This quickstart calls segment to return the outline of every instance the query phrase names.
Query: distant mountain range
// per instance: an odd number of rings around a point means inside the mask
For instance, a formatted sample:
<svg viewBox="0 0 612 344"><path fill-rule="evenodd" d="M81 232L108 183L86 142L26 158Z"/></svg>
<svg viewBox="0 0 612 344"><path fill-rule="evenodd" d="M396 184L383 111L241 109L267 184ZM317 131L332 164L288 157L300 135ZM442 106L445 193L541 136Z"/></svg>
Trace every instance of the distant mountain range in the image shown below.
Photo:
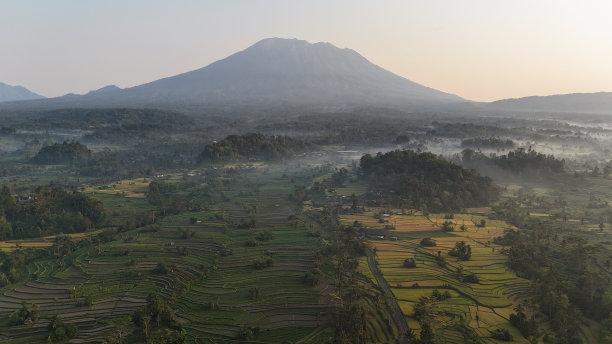
<svg viewBox="0 0 612 344"><path fill-rule="evenodd" d="M99 106L169 107L178 106L232 108L291 106L347 106L356 105L401 106L465 102L463 98L420 85L390 72L370 62L353 50L338 48L329 43L309 43L304 40L271 38L261 41L244 50L197 70L130 88L122 89L111 86L83 95L70 95L31 102L30 106L40 107Z"/></svg>
<svg viewBox="0 0 612 344"><path fill-rule="evenodd" d="M597 93L579 93L559 95L543 96L534 96L515 99L507 99L495 101L486 105L487 108L521 112L540 112L563 113L603 113L612 114L612 92L601 92Z"/></svg>
<svg viewBox="0 0 612 344"><path fill-rule="evenodd" d="M83 107L139 107L181 109L245 110L313 106L321 108L342 108L360 106L389 107L412 110L433 109L476 111L545 112L612 113L612 93L575 94L500 100L490 103L474 103L457 96L424 86L392 73L372 63L353 50L339 48L329 43L311 43L295 39L268 38L258 42L246 49L200 69L125 89L112 85L81 95L70 94L60 97L46 99L23 88L0 84L0 109L49 109Z"/></svg>
<svg viewBox="0 0 612 344"><path fill-rule="evenodd" d="M45 97L32 92L25 88L21 86L13 86L0 82L0 102L13 101L18 101L38 99L42 99Z"/></svg>

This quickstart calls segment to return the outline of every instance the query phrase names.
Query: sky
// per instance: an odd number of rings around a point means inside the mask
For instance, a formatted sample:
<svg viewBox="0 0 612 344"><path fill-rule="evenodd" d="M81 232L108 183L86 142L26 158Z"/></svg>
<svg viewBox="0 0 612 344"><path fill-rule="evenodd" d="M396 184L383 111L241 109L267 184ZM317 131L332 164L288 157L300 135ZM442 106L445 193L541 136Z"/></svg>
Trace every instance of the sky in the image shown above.
<svg viewBox="0 0 612 344"><path fill-rule="evenodd" d="M37 93L50 97L83 92L114 84L122 88L130 87L203 67L269 37L298 38L312 42L329 42L341 48L351 48L379 66L420 84L476 101L486 101L527 96L587 92L612 91L612 1L604 0L494 0L408 0L386 1L336 0L179 0L167 1L145 0L19 0L0 0L0 82L23 86Z"/></svg>

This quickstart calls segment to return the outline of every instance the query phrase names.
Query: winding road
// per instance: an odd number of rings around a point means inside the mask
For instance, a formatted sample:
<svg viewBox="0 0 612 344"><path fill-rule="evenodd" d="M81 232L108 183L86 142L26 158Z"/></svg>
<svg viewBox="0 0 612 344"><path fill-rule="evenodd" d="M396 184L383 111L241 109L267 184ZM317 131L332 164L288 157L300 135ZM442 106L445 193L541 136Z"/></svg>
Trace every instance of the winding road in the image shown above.
<svg viewBox="0 0 612 344"><path fill-rule="evenodd" d="M399 344L408 344L409 342L408 338L409 328L406 322L400 307L388 284L381 274L375 261L374 255L370 252L368 252L368 262L369 268L376 279L378 284L387 296L391 303L393 310L393 318L399 330Z"/></svg>

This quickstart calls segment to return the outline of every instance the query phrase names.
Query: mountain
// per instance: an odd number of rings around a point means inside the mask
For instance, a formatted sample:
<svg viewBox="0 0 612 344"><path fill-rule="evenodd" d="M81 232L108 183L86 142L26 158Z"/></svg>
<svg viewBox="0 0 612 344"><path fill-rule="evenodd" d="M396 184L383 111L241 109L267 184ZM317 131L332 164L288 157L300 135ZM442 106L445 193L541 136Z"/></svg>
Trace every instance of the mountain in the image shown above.
<svg viewBox="0 0 612 344"><path fill-rule="evenodd" d="M109 94L121 90L120 88L115 85L109 85L96 90L91 91L86 94L89 96L100 95Z"/></svg>
<svg viewBox="0 0 612 344"><path fill-rule="evenodd" d="M599 92L597 93L577 93L560 95L542 96L536 96L513 99L508 99L500 100L487 104L486 107L496 109L523 112L544 112L567 113L602 113L612 114L612 92Z"/></svg>
<svg viewBox="0 0 612 344"><path fill-rule="evenodd" d="M113 86L83 95L72 95L31 103L41 106L109 106L174 107L187 106L225 108L240 108L313 105L324 106L378 105L395 106L456 103L465 102L462 98L426 87L394 74L370 62L353 50L338 48L329 43L309 43L303 40L272 38L261 41L244 50L200 69L123 90Z"/></svg>
<svg viewBox="0 0 612 344"><path fill-rule="evenodd" d="M27 100L40 99L44 98L44 97L34 93L21 86L11 86L4 83L0 82L0 102L11 101L18 101Z"/></svg>

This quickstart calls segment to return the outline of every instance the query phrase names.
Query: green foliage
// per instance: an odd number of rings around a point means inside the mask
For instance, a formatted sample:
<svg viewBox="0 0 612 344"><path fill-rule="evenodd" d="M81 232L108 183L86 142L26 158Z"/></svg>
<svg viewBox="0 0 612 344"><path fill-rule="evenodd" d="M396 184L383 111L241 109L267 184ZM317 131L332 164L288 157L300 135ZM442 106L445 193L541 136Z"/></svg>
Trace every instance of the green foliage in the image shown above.
<svg viewBox="0 0 612 344"><path fill-rule="evenodd" d="M32 303L31 307L29 309L26 302L22 301L21 305L21 309L14 311L9 317L9 323L12 325L20 325L35 322L39 320L40 314L40 308L36 303Z"/></svg>
<svg viewBox="0 0 612 344"><path fill-rule="evenodd" d="M324 276L323 272L318 268L314 268L304 274L303 278L303 282L308 285L312 286L316 286Z"/></svg>
<svg viewBox="0 0 612 344"><path fill-rule="evenodd" d="M498 191L490 178L481 176L473 170L467 170L455 164L442 159L431 153L420 153L408 150L396 150L384 154L380 153L373 157L367 153L360 159L360 172L363 177L368 180L372 189L383 189L389 191L393 191L395 203L402 208L409 208L426 209L430 211L439 211L458 210L468 207L476 207L486 205L498 197Z"/></svg>
<svg viewBox="0 0 612 344"><path fill-rule="evenodd" d="M523 311L522 305L520 305L515 308L516 313L512 313L509 319L511 324L517 328L526 339L537 334L537 328L538 330L537 323L532 319L527 319L526 315Z"/></svg>
<svg viewBox="0 0 612 344"><path fill-rule="evenodd" d="M444 223L442 225L441 229L446 232L450 232L454 231L454 224L452 222L448 221L444 221Z"/></svg>
<svg viewBox="0 0 612 344"><path fill-rule="evenodd" d="M143 333L148 342L163 343L183 343L185 340L185 334L181 324L176 317L175 313L160 296L153 294L149 294L146 306L134 312L132 319L134 323Z"/></svg>
<svg viewBox="0 0 612 344"><path fill-rule="evenodd" d="M547 317L553 332L551 336L561 343L580 343L581 317L585 315L599 321L607 316L612 308L610 300L604 296L609 287L609 278L600 270L589 268L592 259L588 253L592 250L576 237L562 245L549 245L555 223L538 221L528 224L528 230L514 231L507 231L501 240L511 245L508 254L509 266L519 274L532 280L539 311ZM534 335L536 326L533 319L528 319L521 306L509 319L526 337ZM549 262L554 258L559 260L550 267Z"/></svg>
<svg viewBox="0 0 612 344"><path fill-rule="evenodd" d="M150 182L146 193L146 199L152 204L158 207L160 213L163 216L170 214L176 214L188 210L190 207L190 200L184 195L177 193L177 185L160 180L155 180Z"/></svg>
<svg viewBox="0 0 612 344"><path fill-rule="evenodd" d="M556 158L552 155L546 155L535 151L530 148L526 150L523 148L519 148L514 151L512 151L505 155L497 156L493 155L489 158L480 152L476 152L470 149L466 149L462 151L462 158L463 164L470 167L495 166L509 172L528 177L538 176L545 177L551 174L558 174L564 172L565 161Z"/></svg>
<svg viewBox="0 0 612 344"><path fill-rule="evenodd" d="M436 307L439 300L434 296L431 297L421 296L418 300L414 307L415 317L419 323L421 327L421 332L418 344L431 344L435 343L435 334L432 325L436 319L438 315L436 311Z"/></svg>
<svg viewBox="0 0 612 344"><path fill-rule="evenodd" d="M416 266L416 262L414 258L406 258L403 263L403 267L408 268L415 268Z"/></svg>
<svg viewBox="0 0 612 344"><path fill-rule="evenodd" d="M453 248L449 251L449 255L452 256L456 257L463 261L468 261L471 257L471 247L470 245L466 245L465 241L459 241L461 242L456 242L455 247Z"/></svg>
<svg viewBox="0 0 612 344"><path fill-rule="evenodd" d="M58 186L50 185L38 187L28 201L18 202L5 186L0 193L0 239L36 237L61 233L74 233L87 231L101 225L106 216L103 205L99 200L78 192L70 192Z"/></svg>
<svg viewBox="0 0 612 344"><path fill-rule="evenodd" d="M259 298L261 295L261 289L258 287L253 287L249 289L249 295L250 299L254 300Z"/></svg>
<svg viewBox="0 0 612 344"><path fill-rule="evenodd" d="M258 241L257 241L253 239L250 239L245 242L245 246L250 247L255 247L259 245Z"/></svg>
<svg viewBox="0 0 612 344"><path fill-rule="evenodd" d="M159 262L153 270L153 273L160 274L164 275L169 273L170 269L165 262Z"/></svg>
<svg viewBox="0 0 612 344"><path fill-rule="evenodd" d="M291 157L297 153L302 152L311 147L311 145L305 141L282 135L267 135L259 133L251 133L243 135L229 135L225 139L215 143L207 145L199 157L201 161L225 161L246 159L250 159L272 161Z"/></svg>
<svg viewBox="0 0 612 344"><path fill-rule="evenodd" d="M494 329L496 330L492 331L491 336L492 338L500 340L509 342L513 340L513 338L509 331L506 329L502 329L504 328L500 329Z"/></svg>
<svg viewBox="0 0 612 344"><path fill-rule="evenodd" d="M446 267L446 259L442 256L440 251L438 251L438 253L435 257L436 264L441 267Z"/></svg>
<svg viewBox="0 0 612 344"><path fill-rule="evenodd" d="M56 143L49 146L44 146L31 161L37 164L56 164L75 163L80 160L85 160L91 158L92 152L85 145L81 144L77 141L65 141L60 144Z"/></svg>
<svg viewBox="0 0 612 344"><path fill-rule="evenodd" d="M423 238L420 242L420 245L424 247L432 247L436 246L436 241L433 239L429 237L425 237L427 238Z"/></svg>
<svg viewBox="0 0 612 344"><path fill-rule="evenodd" d="M64 323L56 314L51 320L47 328L50 333L50 336L53 341L62 341L73 338L77 336L79 331L76 325L72 323Z"/></svg>
<svg viewBox="0 0 612 344"><path fill-rule="evenodd" d="M268 241L273 239L274 238L274 234L271 231L268 230L258 233L257 237L257 240L262 241Z"/></svg>
<svg viewBox="0 0 612 344"><path fill-rule="evenodd" d="M464 276L463 275L463 280L468 283L479 283L480 281L477 275L472 273Z"/></svg>
<svg viewBox="0 0 612 344"><path fill-rule="evenodd" d="M432 296L439 300L439 301L443 301L452 297L451 293L447 290L443 291L445 292L441 292L437 289L434 289L433 293L432 291Z"/></svg>
<svg viewBox="0 0 612 344"><path fill-rule="evenodd" d="M272 258L264 256L257 259L253 262L253 267L258 270L264 269L264 268L272 266L274 264L274 260Z"/></svg>
<svg viewBox="0 0 612 344"><path fill-rule="evenodd" d="M248 326L250 327L242 327L238 335L238 338L244 340L252 340L260 331L259 327L252 327Z"/></svg>

